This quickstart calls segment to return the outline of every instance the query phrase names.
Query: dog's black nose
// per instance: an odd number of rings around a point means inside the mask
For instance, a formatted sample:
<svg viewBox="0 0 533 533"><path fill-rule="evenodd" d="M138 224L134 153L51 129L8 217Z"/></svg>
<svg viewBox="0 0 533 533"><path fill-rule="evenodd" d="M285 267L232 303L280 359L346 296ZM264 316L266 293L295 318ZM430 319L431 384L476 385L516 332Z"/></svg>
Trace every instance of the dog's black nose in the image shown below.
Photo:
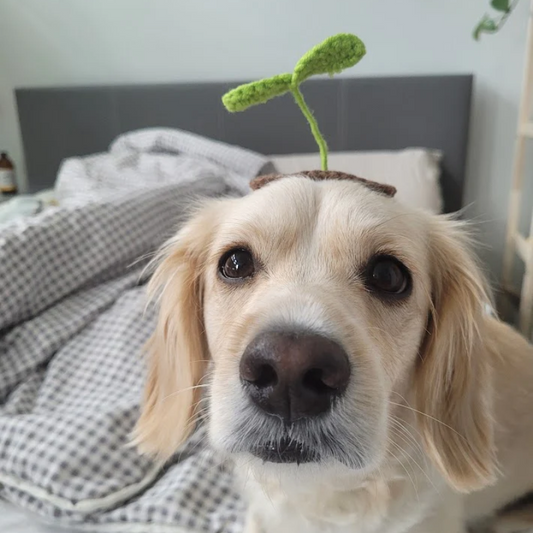
<svg viewBox="0 0 533 533"><path fill-rule="evenodd" d="M320 335L273 332L259 334L247 347L240 362L240 376L247 393L254 403L267 413L279 416L288 421L294 421L301 418L317 416L328 411L334 398L340 396L345 390L349 381L351 369L346 353L338 343Z"/></svg>

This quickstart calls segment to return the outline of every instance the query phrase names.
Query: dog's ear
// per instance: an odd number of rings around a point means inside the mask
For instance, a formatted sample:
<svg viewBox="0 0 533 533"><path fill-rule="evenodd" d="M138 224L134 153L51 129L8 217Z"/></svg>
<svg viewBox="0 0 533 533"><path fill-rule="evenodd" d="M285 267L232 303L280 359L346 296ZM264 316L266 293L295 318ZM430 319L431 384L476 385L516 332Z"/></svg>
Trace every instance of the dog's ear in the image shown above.
<svg viewBox="0 0 533 533"><path fill-rule="evenodd" d="M485 306L490 303L484 278L472 254L468 237L459 223L444 217L436 217L431 231L430 242L432 258L432 303L427 334L422 345L416 376L418 420L427 454L450 485L459 491L467 492L484 487L495 480L496 467L491 414L491 363L486 328L488 318L485 314Z"/></svg>
<svg viewBox="0 0 533 533"><path fill-rule="evenodd" d="M205 374L208 357L207 343L204 335L202 303L202 275L207 252L212 237L216 206L216 202L202 208L164 247L156 260L159 264L149 284L148 293L159 305L159 314L154 332L148 344L148 372L139 420L133 433L133 443L138 446L141 452L157 456L164 459L170 457L186 439L194 428L197 410L201 395L200 383Z"/></svg>

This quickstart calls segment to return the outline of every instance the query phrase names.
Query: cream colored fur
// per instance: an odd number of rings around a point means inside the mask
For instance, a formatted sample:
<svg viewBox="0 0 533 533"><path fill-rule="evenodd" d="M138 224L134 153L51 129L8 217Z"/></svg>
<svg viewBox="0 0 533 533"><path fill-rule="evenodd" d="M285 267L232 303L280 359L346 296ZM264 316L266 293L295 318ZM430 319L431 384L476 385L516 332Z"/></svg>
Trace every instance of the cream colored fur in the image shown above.
<svg viewBox="0 0 533 533"><path fill-rule="evenodd" d="M533 349L518 333L484 312L491 299L461 222L410 209L353 181L316 181L294 176L272 183L244 198L209 201L164 249L150 288L160 303L160 318L150 345L149 374L142 414L135 435L141 450L168 458L191 432L202 393L208 384L210 444L233 459L251 507L245 533L465 533L465 520L486 516L533 487ZM353 469L333 460L310 465L264 464L246 451L246 434L240 424L251 415L239 379L239 357L256 334L274 324L304 326L341 342L358 373L356 381L348 387L342 409L336 416L339 441L346 451L360 452L364 464ZM385 303L365 288L360 275L364 266L376 252L396 255L411 271L414 283L411 296L402 303ZM253 279L239 287L226 285L216 273L221 254L237 245L251 248L260 266Z"/></svg>

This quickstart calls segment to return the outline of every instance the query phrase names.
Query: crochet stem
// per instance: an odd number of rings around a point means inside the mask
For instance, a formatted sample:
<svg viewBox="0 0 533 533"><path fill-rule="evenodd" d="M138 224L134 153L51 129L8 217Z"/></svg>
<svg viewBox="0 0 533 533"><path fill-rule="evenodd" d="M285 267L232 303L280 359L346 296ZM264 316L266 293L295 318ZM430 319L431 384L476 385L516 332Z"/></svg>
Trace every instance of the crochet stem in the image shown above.
<svg viewBox="0 0 533 533"><path fill-rule="evenodd" d="M323 171L329 170L327 160L328 156L327 149L327 144L320 131L316 120L306 103L302 94L297 85L293 85L290 89L297 104L308 121L313 135L319 147L321 160L321 167Z"/></svg>

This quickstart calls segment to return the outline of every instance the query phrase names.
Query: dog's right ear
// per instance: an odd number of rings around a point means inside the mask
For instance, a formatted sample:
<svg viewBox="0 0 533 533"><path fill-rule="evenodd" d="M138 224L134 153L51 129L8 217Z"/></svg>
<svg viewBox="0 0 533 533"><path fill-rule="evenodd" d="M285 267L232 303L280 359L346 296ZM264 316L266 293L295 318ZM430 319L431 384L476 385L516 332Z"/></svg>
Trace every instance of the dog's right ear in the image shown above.
<svg viewBox="0 0 533 533"><path fill-rule="evenodd" d="M463 230L463 223L444 217L437 217L432 220L431 230L433 301L425 339L423 343L417 368L416 385L419 430L428 455L450 485L458 491L469 492L483 488L495 481L497 471L492 414L492 380L491 351L493 347L488 333L485 307L491 301L485 280L470 249L469 237Z"/></svg>
<svg viewBox="0 0 533 533"><path fill-rule="evenodd" d="M206 257L213 234L213 225L216 219L219 202L215 201L206 205L164 246L156 260L159 264L149 284L149 294L159 305L159 313L155 330L148 344L148 371L140 417L133 433L133 443L139 447L140 451L164 459L170 457L188 437L195 425L197 409L201 396L199 384L204 376L209 356L203 326L202 293L202 274L204 270Z"/></svg>

